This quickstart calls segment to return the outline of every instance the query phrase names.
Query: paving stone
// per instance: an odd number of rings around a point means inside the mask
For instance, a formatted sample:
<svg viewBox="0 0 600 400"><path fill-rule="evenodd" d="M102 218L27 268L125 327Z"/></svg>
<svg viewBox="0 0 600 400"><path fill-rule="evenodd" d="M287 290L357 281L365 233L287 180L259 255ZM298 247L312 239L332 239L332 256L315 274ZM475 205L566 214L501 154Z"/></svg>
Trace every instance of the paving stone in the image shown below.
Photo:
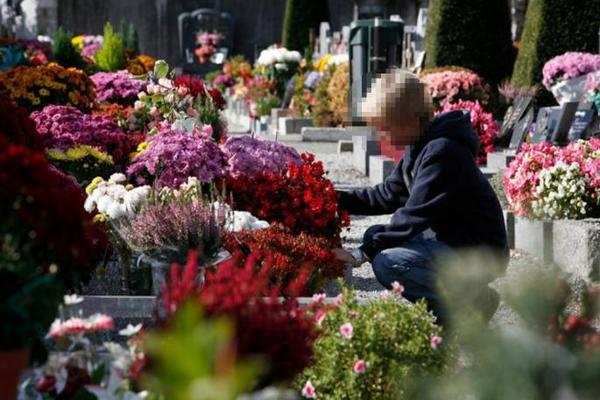
<svg viewBox="0 0 600 400"><path fill-rule="evenodd" d="M370 138L373 136L373 132L372 128L366 127L345 127L341 128L321 127L304 127L301 132L304 141L311 141L336 142L340 140L349 140L355 136L365 136Z"/></svg>
<svg viewBox="0 0 600 400"><path fill-rule="evenodd" d="M312 127L312 119L310 118L282 117L278 119L278 127L279 133L283 135L294 134L299 134L307 127Z"/></svg>

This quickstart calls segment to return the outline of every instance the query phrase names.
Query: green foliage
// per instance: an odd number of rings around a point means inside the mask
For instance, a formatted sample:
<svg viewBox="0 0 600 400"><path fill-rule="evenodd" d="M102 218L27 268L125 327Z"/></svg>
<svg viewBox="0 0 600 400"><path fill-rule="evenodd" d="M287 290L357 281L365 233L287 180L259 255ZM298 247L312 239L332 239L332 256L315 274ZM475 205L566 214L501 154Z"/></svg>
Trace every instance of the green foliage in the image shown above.
<svg viewBox="0 0 600 400"><path fill-rule="evenodd" d="M407 384L417 377L432 374L436 375L444 370L450 359L451 352L446 341L434 350L431 344L431 338L441 334L441 328L434 325L424 302L412 305L395 293L386 298L374 299L365 304L359 305L354 293L344 288L342 296L342 303L327 313L322 323L322 333L319 339L315 342L313 364L300 375L296 382L296 387L301 389L309 379L316 390L316 399L405 399L404 390ZM349 322L353 328L352 338L347 338L341 334L341 326ZM365 360L366 368L362 374L355 371L355 365L358 360Z"/></svg>
<svg viewBox="0 0 600 400"><path fill-rule="evenodd" d="M503 172L498 172L492 176L489 182L493 189L503 209L507 209L508 204L503 183Z"/></svg>
<svg viewBox="0 0 600 400"><path fill-rule="evenodd" d="M210 72L205 75L205 81L211 84L217 76L221 75L223 73L219 70L215 70L215 71Z"/></svg>
<svg viewBox="0 0 600 400"><path fill-rule="evenodd" d="M512 70L514 58L514 50L511 39L511 23L510 10L507 1L449 0L431 0L429 4L429 15L425 42L426 56L426 68L432 68L447 65L454 65L468 68L479 74L494 87L509 76Z"/></svg>
<svg viewBox="0 0 600 400"><path fill-rule="evenodd" d="M600 0L530 0L528 6L522 38L512 78L512 85L519 87L536 85L542 83L542 69L545 63L552 58L568 51L578 51L596 53L598 49L598 37ZM551 94L543 88L538 97L542 104L553 102Z"/></svg>
<svg viewBox="0 0 600 400"><path fill-rule="evenodd" d="M136 27L132 23L128 23L125 19L122 19L120 25L120 35L123 37L126 51L130 52L133 54L139 54L139 40L138 33Z"/></svg>
<svg viewBox="0 0 600 400"><path fill-rule="evenodd" d="M57 63L64 67L84 68L86 64L81 56L79 51L76 49L72 43L73 33L66 31L60 26L53 37L53 52L55 60Z"/></svg>
<svg viewBox="0 0 600 400"><path fill-rule="evenodd" d="M291 50L295 50L303 52L309 44L309 30L312 28L317 31L321 22L329 21L329 10L327 2L321 2L313 0L287 0L284 18L282 40L283 46Z"/></svg>
<svg viewBox="0 0 600 400"><path fill-rule="evenodd" d="M508 285L504 285L503 296L508 306L518 314L517 323L503 329L492 329L472 311L477 308L478 297L471 294L473 288L480 287L489 278L488 270L499 264L488 256L474 253L461 255L439 268L443 273L443 281L448 289L445 296L447 303L453 311L452 336L458 340L462 352L469 363L454 374L416 382L411 394L415 398L426 400L470 398L496 400L523 399L542 400L555 398L596 399L600 386L600 353L599 349L600 333L589 323L598 318L598 287L588 287L580 282L576 285L569 286L556 270L535 265L524 265L519 280L511 279Z"/></svg>
<svg viewBox="0 0 600 400"><path fill-rule="evenodd" d="M281 102L279 98L271 95L271 96L264 97L260 99L256 102L256 112L258 116L267 116L271 115L271 110L275 108L279 107Z"/></svg>
<svg viewBox="0 0 600 400"><path fill-rule="evenodd" d="M318 83L315 91L316 103L311 114L313 121L313 125L318 127L322 126L326 127L330 126L334 126L334 117L329 105L328 87L333 75L335 71L335 66L331 65L325 72L322 79Z"/></svg>
<svg viewBox="0 0 600 400"><path fill-rule="evenodd" d="M212 318L210 321L203 318L197 305L187 304L179 310L168 327L150 333L144 343L146 353L152 361L151 371L142 377L142 385L169 400L233 400L243 393L250 391L255 380L262 369L262 365L256 361L236 360L235 346L232 341L233 329L228 320Z"/></svg>
<svg viewBox="0 0 600 400"><path fill-rule="evenodd" d="M96 53L95 58L96 63L101 70L108 71L117 71L125 67L126 59L125 51L126 51L124 38L121 34L115 33L111 24L107 23L104 28L103 38L103 47Z"/></svg>

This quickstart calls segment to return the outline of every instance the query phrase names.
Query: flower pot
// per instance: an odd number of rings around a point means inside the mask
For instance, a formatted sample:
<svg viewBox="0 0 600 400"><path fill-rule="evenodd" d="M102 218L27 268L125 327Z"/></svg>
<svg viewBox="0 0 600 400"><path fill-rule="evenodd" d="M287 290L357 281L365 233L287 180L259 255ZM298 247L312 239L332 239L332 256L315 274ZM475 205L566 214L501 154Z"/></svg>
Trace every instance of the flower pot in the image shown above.
<svg viewBox="0 0 600 400"><path fill-rule="evenodd" d="M522 217L515 217L514 231L515 249L524 251L531 255L539 258L544 263L551 263L553 260L553 223L549 221L530 220Z"/></svg>
<svg viewBox="0 0 600 400"><path fill-rule="evenodd" d="M156 296L160 296L163 287L167 280L167 276L168 276L171 265L171 263L148 256L142 253L137 260L137 268L141 269L146 268L150 270L152 286L152 294Z"/></svg>
<svg viewBox="0 0 600 400"><path fill-rule="evenodd" d="M551 87L551 91L557 101L561 106L568 102L577 102L581 100L586 91L585 88L585 83L588 75L584 75L579 77L568 80L562 81L557 83Z"/></svg>
<svg viewBox="0 0 600 400"><path fill-rule="evenodd" d="M12 400L17 398L17 390L20 378L27 366L29 361L30 349L28 348L8 351L0 351L0 399Z"/></svg>

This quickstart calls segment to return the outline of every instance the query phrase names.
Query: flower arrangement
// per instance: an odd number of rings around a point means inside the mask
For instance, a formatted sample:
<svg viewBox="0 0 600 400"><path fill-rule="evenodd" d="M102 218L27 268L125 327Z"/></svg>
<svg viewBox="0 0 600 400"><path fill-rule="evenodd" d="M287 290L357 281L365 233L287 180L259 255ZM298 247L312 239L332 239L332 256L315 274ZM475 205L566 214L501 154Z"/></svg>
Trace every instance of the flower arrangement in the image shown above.
<svg viewBox="0 0 600 400"><path fill-rule="evenodd" d="M95 100L94 84L83 71L73 68L65 68L53 63L33 67L21 66L0 72L0 89L4 89L9 97L30 111L39 110L48 105L70 105L83 110L88 110L92 107Z"/></svg>
<svg viewBox="0 0 600 400"><path fill-rule="evenodd" d="M170 124L173 129L181 130L192 133L204 131L206 125L210 125L212 137L217 143L225 137L225 128L220 115L220 110L224 105L224 100L218 90L210 90L205 87L202 80L189 76L182 76L172 80L167 78L168 66L163 60L156 63L155 70L152 74L154 80L147 85L146 91L142 91L138 95L139 100L134 103L134 111L128 119L132 130L141 129L151 131L163 122Z"/></svg>
<svg viewBox="0 0 600 400"><path fill-rule="evenodd" d="M304 398L331 399L347 398L352 399L396 399L405 398L405 389L410 381L419 376L443 371L448 364L449 353L441 336L441 328L434 325L425 304L420 302L413 306L401 298L402 285L396 285L393 293L386 292L384 297L359 305L354 293L346 289L336 300L336 304L318 311L313 317L320 328L320 334L314 345L313 363L295 381ZM320 302L324 296L315 296L315 301Z"/></svg>
<svg viewBox="0 0 600 400"><path fill-rule="evenodd" d="M198 178L203 183L209 183L224 177L227 167L227 160L219 147L210 141L201 139L196 136L179 131L166 130L149 139L147 149L141 152L132 162L127 171L128 176L139 184L154 184L159 190L165 186L176 188L191 176Z"/></svg>
<svg viewBox="0 0 600 400"><path fill-rule="evenodd" d="M519 97L535 97L539 90L539 86L527 87L516 87L511 84L510 81L505 81L498 87L498 91L505 103L510 105L513 104L514 100Z"/></svg>
<svg viewBox="0 0 600 400"><path fill-rule="evenodd" d="M65 151L78 145L86 145L110 156L117 165L124 165L128 160L130 151L137 145L135 137L126 133L108 117L96 116L85 114L73 107L65 106L47 106L41 111L35 112L31 115L36 125L45 147Z"/></svg>
<svg viewBox="0 0 600 400"><path fill-rule="evenodd" d="M268 253L250 255L245 261L240 254L235 254L233 258L218 265L216 269L207 271L203 285L191 277L198 276L197 256L191 254L183 271L176 265L172 266L170 283L163 289L162 300L163 313L171 314L175 312L186 302L194 301L202 308L209 319L226 317L231 318L234 323L235 350L238 358L259 357L265 361L270 368L264 371L258 383L259 386L290 380L310 363L312 344L316 336L313 321L306 308L301 308L294 299L286 299L280 302L277 298L284 289L273 285L271 279L272 262ZM285 289L291 296L302 292L303 281L298 280ZM258 302L257 298L267 296Z"/></svg>
<svg viewBox="0 0 600 400"><path fill-rule="evenodd" d="M75 287L87 279L104 250L106 240L83 209L83 196L75 181L64 175L49 164L43 153L18 145L9 144L5 139L0 138L0 168L3 172L0 176L0 207L3 217L0 227L0 314L7 327L1 331L1 348L14 349L30 345L49 326L66 289Z"/></svg>
<svg viewBox="0 0 600 400"><path fill-rule="evenodd" d="M543 75L543 84L549 91L555 85L560 82L580 77L589 73L600 70L600 55L588 53L572 52L568 52L551 59L545 64L542 71Z"/></svg>
<svg viewBox="0 0 600 400"><path fill-rule="evenodd" d="M228 88L232 87L235 85L236 81L231 75L223 74L219 74L213 79L212 84L216 87L221 91L223 91Z"/></svg>
<svg viewBox="0 0 600 400"><path fill-rule="evenodd" d="M249 105L252 116L256 117L258 116L257 109L258 104L263 98L273 97L277 87L277 83L262 76L255 76L243 84L242 92L246 100Z"/></svg>
<svg viewBox="0 0 600 400"><path fill-rule="evenodd" d="M52 346L52 350L45 364L33 370L31 375L20 385L20 398L68 399L85 398L143 400L148 393L134 393L130 387L135 366L145 356L140 348L140 339L134 336L141 330L141 325L120 330L119 335L128 337L126 345L110 342L97 344L98 340L114 329L114 321L109 315L95 314L86 318L78 317L61 318L54 321L47 336Z"/></svg>
<svg viewBox="0 0 600 400"><path fill-rule="evenodd" d="M221 147L229 163L229 176L237 177L245 175L251 176L266 172L278 173L285 170L289 164L299 165L302 163L302 159L295 149L279 142L257 139L247 135L229 138Z"/></svg>
<svg viewBox="0 0 600 400"><path fill-rule="evenodd" d="M339 245L341 229L349 223L347 214L337 212L337 195L332 183L326 178L322 163L315 161L314 155L306 153L301 155L303 163L299 165L289 164L287 171L276 172L265 172L251 176L242 175L238 177L229 177L226 182L226 186L233 196L235 209L247 211L271 223L280 223L288 228L295 234L303 232L312 235L323 237L333 245Z"/></svg>
<svg viewBox="0 0 600 400"><path fill-rule="evenodd" d="M459 70L459 71L444 70L439 72L430 73L422 76L422 80L427 86L433 100L434 105L437 109L441 109L446 103L454 103L460 100L473 102L476 101L483 105L487 105L490 97L490 87L481 77L472 72Z"/></svg>
<svg viewBox="0 0 600 400"><path fill-rule="evenodd" d="M460 100L456 103L446 103L438 113L460 110L464 110L469 111L472 125L474 130L479 135L480 145L479 155L477 159L478 164L483 165L487 162L487 154L494 151L496 139L499 133L499 129L491 113L485 112L483 108L479 102L465 101Z"/></svg>
<svg viewBox="0 0 600 400"><path fill-rule="evenodd" d="M97 98L98 102L108 102L126 104L132 104L137 98L138 93L146 90L146 81L138 80L131 74L125 70L114 72L100 72L93 75L90 78L95 85Z"/></svg>
<svg viewBox="0 0 600 400"><path fill-rule="evenodd" d="M522 217L545 220L562 219L566 218L577 219L593 216L599 213L600 205L600 140L593 138L588 142L584 141L574 142L563 148L556 147L544 142L539 144L526 145L506 171L504 177L504 185L510 208L516 214Z"/></svg>
<svg viewBox="0 0 600 400"><path fill-rule="evenodd" d="M350 88L349 78L350 76L348 63L344 63L337 65L332 75L327 88L329 103L329 109L331 110L333 119L336 125L342 125L348 121L348 96Z"/></svg>
<svg viewBox="0 0 600 400"><path fill-rule="evenodd" d="M276 93L278 97L282 98L285 91L285 85L298 71L302 58L301 54L297 51L290 51L282 47L272 47L261 51L256 66L258 73L268 80L276 83Z"/></svg>
<svg viewBox="0 0 600 400"><path fill-rule="evenodd" d="M323 288L324 284L329 280L337 278L343 275L346 266L334 257L330 249L330 243L322 238L311 236L304 233L293 234L287 229L279 225L275 225L265 229L225 235L224 247L233 253L239 250L241 246L250 253L267 252L272 256L273 267L272 276L273 283L285 287L298 278L298 274L308 272L305 287L306 293L312 293Z"/></svg>
<svg viewBox="0 0 600 400"><path fill-rule="evenodd" d="M133 58L129 59L126 64L126 68L128 72L134 75L142 75L149 72L153 71L156 60L152 57L148 55L144 54L139 54Z"/></svg>
<svg viewBox="0 0 600 400"><path fill-rule="evenodd" d="M152 202L144 206L136 213L130 216L125 223L118 226L119 234L132 250L138 253L143 253L152 257L170 262L179 261L185 261L190 250L202 251L199 255L205 260L209 259L215 255L221 246L221 241L229 207L216 203L209 204L204 198L199 198L188 201L176 200L165 202Z"/></svg>
<svg viewBox="0 0 600 400"><path fill-rule="evenodd" d="M252 66L242 55L238 55L230 58L225 62L222 70L223 74L232 76L236 81L246 81L252 77Z"/></svg>
<svg viewBox="0 0 600 400"><path fill-rule="evenodd" d="M594 103L597 110L600 110L600 72L595 74L588 74L585 85L585 90L587 91L586 96L588 100Z"/></svg>
<svg viewBox="0 0 600 400"><path fill-rule="evenodd" d="M206 63L210 61L213 56L216 52L216 48L219 44L222 38L222 35L213 33L209 33L205 32L197 36L197 44L201 46L196 49L195 53L198 58L200 63Z"/></svg>
<svg viewBox="0 0 600 400"><path fill-rule="evenodd" d="M51 148L46 150L46 154L50 162L60 170L75 178L80 183L84 184L97 176L108 177L115 169L113 158L109 155L91 146L85 145L76 145L64 151L57 148Z"/></svg>
<svg viewBox="0 0 600 400"><path fill-rule="evenodd" d="M2 38L0 41L0 71L22 64L31 65L39 65L46 64L52 55L52 50L50 42L44 42L34 39L29 40L23 39Z"/></svg>
<svg viewBox="0 0 600 400"><path fill-rule="evenodd" d="M18 144L32 149L41 150L42 146L40 138L36 130L35 124L31 119L25 109L19 106L13 101L1 94L0 95L0 137L5 139L14 144Z"/></svg>
<svg viewBox="0 0 600 400"><path fill-rule="evenodd" d="M101 35L93 36L95 35L79 35L72 38L72 43L75 48L79 50L82 56L88 59L93 60L94 55L102 48L103 42L103 36Z"/></svg>
<svg viewBox="0 0 600 400"><path fill-rule="evenodd" d="M87 197L84 204L84 209L89 213L97 212L109 219L116 220L131 217L146 204L151 193L151 186L144 186L134 187L126 182L125 174L117 173L110 176L107 182L100 177L95 178L86 188Z"/></svg>

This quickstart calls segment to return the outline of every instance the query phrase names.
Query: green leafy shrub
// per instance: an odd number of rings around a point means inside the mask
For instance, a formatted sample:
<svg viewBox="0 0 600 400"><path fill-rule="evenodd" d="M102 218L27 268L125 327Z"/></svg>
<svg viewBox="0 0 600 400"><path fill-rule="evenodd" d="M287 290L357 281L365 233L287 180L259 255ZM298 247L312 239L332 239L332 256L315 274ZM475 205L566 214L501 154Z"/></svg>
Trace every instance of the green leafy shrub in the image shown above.
<svg viewBox="0 0 600 400"><path fill-rule="evenodd" d="M53 52L55 60L57 63L64 67L84 68L86 64L81 56L79 51L73 46L72 41L73 33L66 31L61 27L59 27L53 38Z"/></svg>
<svg viewBox="0 0 600 400"><path fill-rule="evenodd" d="M319 24L325 21L329 21L329 11L327 2L322 2L311 0L288 0L286 3L283 28L282 41L283 46L289 49L304 52L309 44L309 31L311 28L318 30Z"/></svg>
<svg viewBox="0 0 600 400"><path fill-rule="evenodd" d="M95 55L95 60L98 67L105 71L116 71L121 69L125 66L126 60L125 50L126 51L124 38L121 34L115 33L111 24L107 23L105 26L103 35L104 39L102 47Z"/></svg>
<svg viewBox="0 0 600 400"><path fill-rule="evenodd" d="M124 40L125 49L132 54L140 54L139 45L139 38L137 30L135 26L131 23L127 23L125 19L121 20L120 33Z"/></svg>
<svg viewBox="0 0 600 400"><path fill-rule="evenodd" d="M447 65L455 65L468 68L480 75L494 87L510 75L513 66L514 54L510 31L511 20L508 2L504 1L493 1L485 2L473 0L431 0L429 6L429 12L425 46L427 56L426 67L431 68Z"/></svg>
<svg viewBox="0 0 600 400"><path fill-rule="evenodd" d="M316 102L311 114L314 126L334 126L334 117L329 105L328 87L336 67L332 64L325 72L322 78L318 84L315 92Z"/></svg>
<svg viewBox="0 0 600 400"><path fill-rule="evenodd" d="M272 109L279 107L280 101L278 97L272 95L259 99L256 104L256 112L258 116L270 116Z"/></svg>
<svg viewBox="0 0 600 400"><path fill-rule="evenodd" d="M359 305L353 292L345 288L338 304L323 315L321 310L315 316L316 321L322 325L321 337L315 341L313 363L297 378L296 385L306 397L310 397L312 387L316 399L403 399L406 384L418 376L433 374L443 371L450 360L450 352L447 344L441 342L441 328L434 325L424 302L420 302L415 305L409 304L397 293Z"/></svg>
<svg viewBox="0 0 600 400"><path fill-rule="evenodd" d="M600 0L530 0L526 16L525 25L517 58L512 78L512 84L518 87L533 86L542 83L542 68L548 60L567 51L598 52L598 37ZM543 89L539 92L538 98L541 104L554 103L552 96L547 90Z"/></svg>
<svg viewBox="0 0 600 400"><path fill-rule="evenodd" d="M329 66L323 77L318 84L315 93L316 102L311 114L314 126L334 127L343 125L348 119L349 72L349 66L346 62L345 64Z"/></svg>

